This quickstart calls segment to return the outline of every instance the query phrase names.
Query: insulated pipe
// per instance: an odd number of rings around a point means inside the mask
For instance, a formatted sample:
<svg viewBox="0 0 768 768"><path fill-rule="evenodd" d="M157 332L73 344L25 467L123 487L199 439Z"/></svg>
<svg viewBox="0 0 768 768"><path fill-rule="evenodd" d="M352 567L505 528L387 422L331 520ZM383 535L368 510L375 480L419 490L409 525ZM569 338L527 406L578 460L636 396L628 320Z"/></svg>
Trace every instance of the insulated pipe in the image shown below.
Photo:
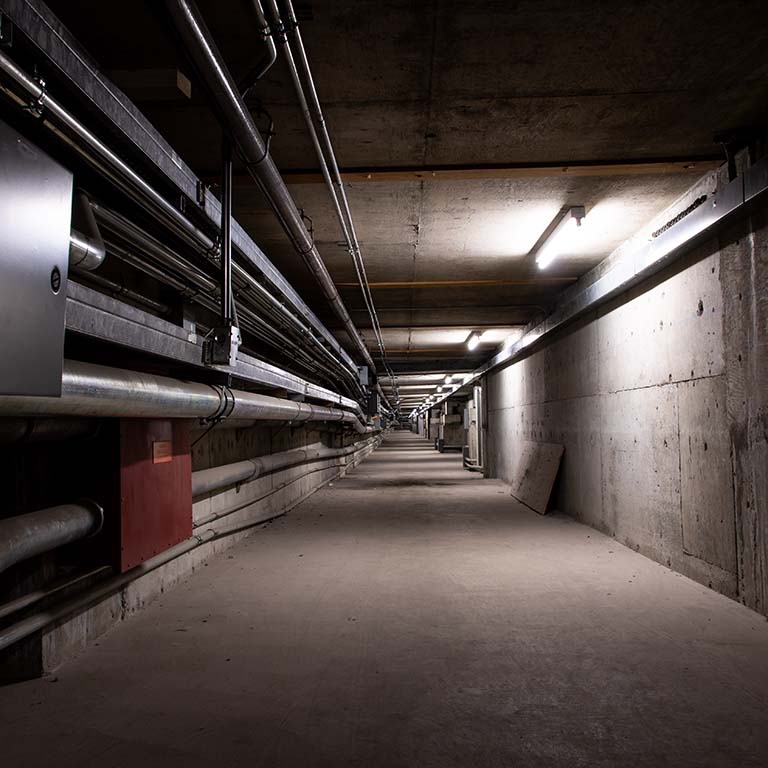
<svg viewBox="0 0 768 768"><path fill-rule="evenodd" d="M0 396L0 415L23 416L50 415L153 418L200 418L214 421L223 418L288 421L292 422L331 421L350 424L360 434L371 432L373 428L363 424L356 413L335 408L293 401L245 391L233 390L228 387L181 381L176 379L75 361L64 361L61 397L45 397L8 395Z"/></svg>
<svg viewBox="0 0 768 768"><path fill-rule="evenodd" d="M228 69L203 20L198 9L192 0L166 0L166 6L187 52L205 83L226 129L240 150L249 172L260 186L297 251L305 261L365 363L374 371L375 366L368 350L350 317L302 219L301 215L268 151Z"/></svg>
<svg viewBox="0 0 768 768"><path fill-rule="evenodd" d="M197 471L192 473L192 496L196 497L223 487L256 479L261 476L282 469L306 463L345 456L367 447L375 438L343 448L310 448L293 450Z"/></svg>
<svg viewBox="0 0 768 768"><path fill-rule="evenodd" d="M84 500L77 503L54 507L0 520L0 573L18 562L78 540L98 533L103 523L103 510L95 501Z"/></svg>
<svg viewBox="0 0 768 768"><path fill-rule="evenodd" d="M73 225L70 236L69 259L70 268L83 271L91 271L100 267L106 256L105 244L97 225L89 198L83 191L77 190L74 194L72 219Z"/></svg>

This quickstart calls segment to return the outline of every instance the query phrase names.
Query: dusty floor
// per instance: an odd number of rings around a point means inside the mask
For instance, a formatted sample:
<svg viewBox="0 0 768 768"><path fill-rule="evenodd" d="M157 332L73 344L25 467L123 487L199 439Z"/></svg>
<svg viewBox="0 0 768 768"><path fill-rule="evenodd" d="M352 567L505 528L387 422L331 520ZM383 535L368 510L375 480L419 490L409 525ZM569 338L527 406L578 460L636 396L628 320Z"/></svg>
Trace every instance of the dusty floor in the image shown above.
<svg viewBox="0 0 768 768"><path fill-rule="evenodd" d="M352 474L220 557L48 679L0 689L1 766L179 766L508 766L765 766L768 762L768 623L758 615L650 561L590 529L562 518L544 518L516 504L498 483L461 470L457 454L438 455L416 436L398 433Z"/></svg>

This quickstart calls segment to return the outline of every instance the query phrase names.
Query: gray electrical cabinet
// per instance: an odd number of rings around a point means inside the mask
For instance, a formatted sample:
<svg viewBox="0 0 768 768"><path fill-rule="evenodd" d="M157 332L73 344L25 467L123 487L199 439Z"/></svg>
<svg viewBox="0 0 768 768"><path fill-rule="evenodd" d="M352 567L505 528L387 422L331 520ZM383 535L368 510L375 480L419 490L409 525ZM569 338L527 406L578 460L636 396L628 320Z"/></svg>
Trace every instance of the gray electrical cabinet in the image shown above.
<svg viewBox="0 0 768 768"><path fill-rule="evenodd" d="M72 174L8 126L0 121L0 394L61 396L61 388L72 191Z"/></svg>

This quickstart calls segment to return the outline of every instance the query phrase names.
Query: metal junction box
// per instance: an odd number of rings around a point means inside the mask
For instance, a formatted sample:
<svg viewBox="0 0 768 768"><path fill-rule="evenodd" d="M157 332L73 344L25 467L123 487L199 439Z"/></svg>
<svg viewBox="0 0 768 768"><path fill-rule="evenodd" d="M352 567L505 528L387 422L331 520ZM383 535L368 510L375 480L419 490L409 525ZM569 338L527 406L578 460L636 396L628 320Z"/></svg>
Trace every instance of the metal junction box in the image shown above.
<svg viewBox="0 0 768 768"><path fill-rule="evenodd" d="M0 394L61 396L61 388L72 191L72 175L17 132L0 121Z"/></svg>

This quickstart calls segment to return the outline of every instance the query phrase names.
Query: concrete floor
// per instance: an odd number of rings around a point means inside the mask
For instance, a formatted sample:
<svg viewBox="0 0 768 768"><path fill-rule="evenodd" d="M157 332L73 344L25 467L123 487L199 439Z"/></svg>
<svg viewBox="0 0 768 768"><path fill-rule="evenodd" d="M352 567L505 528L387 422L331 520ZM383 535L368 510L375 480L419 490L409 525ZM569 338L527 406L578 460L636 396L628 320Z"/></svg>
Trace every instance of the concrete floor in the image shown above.
<svg viewBox="0 0 768 768"><path fill-rule="evenodd" d="M463 471L457 454L439 455L417 436L398 432L353 473L218 558L48 679L0 688L2 766L250 766L676 766L765 766L768 762L768 623L760 616L568 519L539 516L514 502L500 483Z"/></svg>

